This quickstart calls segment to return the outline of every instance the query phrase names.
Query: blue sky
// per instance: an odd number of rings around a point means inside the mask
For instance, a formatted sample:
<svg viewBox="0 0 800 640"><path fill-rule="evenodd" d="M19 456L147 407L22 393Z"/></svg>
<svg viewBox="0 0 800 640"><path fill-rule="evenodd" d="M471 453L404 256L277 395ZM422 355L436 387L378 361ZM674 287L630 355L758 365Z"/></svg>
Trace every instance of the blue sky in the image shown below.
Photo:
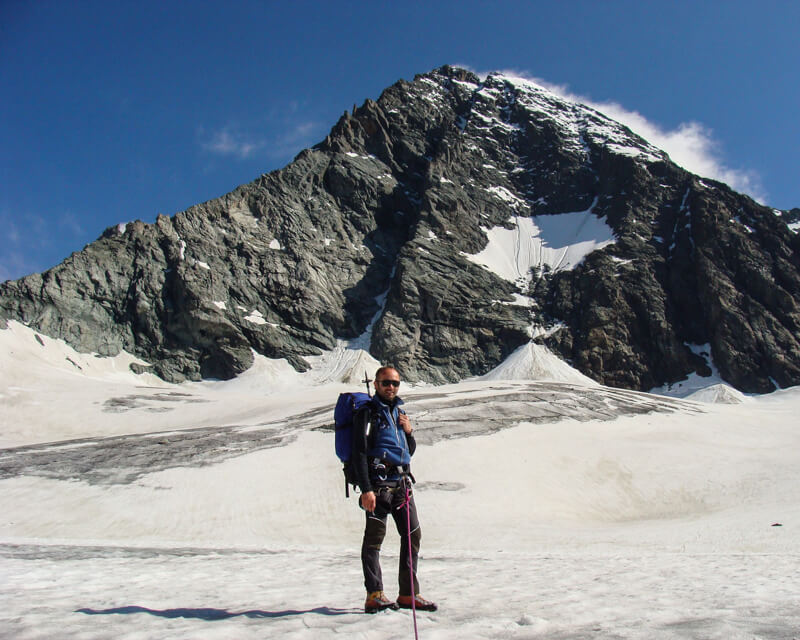
<svg viewBox="0 0 800 640"><path fill-rule="evenodd" d="M322 140L341 114L397 81L445 64L460 64L479 72L513 69L630 121L690 169L725 180L769 205L784 209L800 206L800 52L800 2L692 1L432 2L281 2L73 1L0 0L0 281L45 270L98 237L106 227L136 219L153 222L158 212L169 215L228 191L290 161L302 149Z"/></svg>

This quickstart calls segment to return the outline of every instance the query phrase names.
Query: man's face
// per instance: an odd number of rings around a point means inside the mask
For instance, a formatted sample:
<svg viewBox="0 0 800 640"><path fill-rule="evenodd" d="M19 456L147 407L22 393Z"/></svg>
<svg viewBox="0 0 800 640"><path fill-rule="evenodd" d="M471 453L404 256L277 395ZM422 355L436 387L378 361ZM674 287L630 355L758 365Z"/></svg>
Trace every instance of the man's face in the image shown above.
<svg viewBox="0 0 800 640"><path fill-rule="evenodd" d="M393 402L398 393L400 381L399 373L392 368L381 373L378 379L375 380L374 384L376 392L381 399L389 403Z"/></svg>

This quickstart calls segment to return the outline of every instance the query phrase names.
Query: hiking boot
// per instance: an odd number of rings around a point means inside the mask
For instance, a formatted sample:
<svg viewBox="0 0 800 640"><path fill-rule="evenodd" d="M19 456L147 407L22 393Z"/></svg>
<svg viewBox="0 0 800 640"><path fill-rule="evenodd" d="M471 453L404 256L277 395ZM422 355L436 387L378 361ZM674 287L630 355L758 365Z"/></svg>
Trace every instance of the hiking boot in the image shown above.
<svg viewBox="0 0 800 640"><path fill-rule="evenodd" d="M414 596L414 601L412 604L412 596L399 595L397 599L397 605L403 609L410 609L415 608L416 610L427 611L436 611L438 606L434 603L425 599L418 595Z"/></svg>
<svg viewBox="0 0 800 640"><path fill-rule="evenodd" d="M377 591L368 594L364 607L365 613L375 613L387 609L398 610L398 604L388 599L385 595L383 591Z"/></svg>

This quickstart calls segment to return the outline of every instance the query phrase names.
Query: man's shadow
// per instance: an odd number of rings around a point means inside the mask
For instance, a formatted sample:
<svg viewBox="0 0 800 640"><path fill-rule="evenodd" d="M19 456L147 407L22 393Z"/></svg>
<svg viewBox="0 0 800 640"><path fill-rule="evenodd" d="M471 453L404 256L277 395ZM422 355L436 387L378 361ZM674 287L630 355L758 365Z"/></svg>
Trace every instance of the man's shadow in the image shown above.
<svg viewBox="0 0 800 640"><path fill-rule="evenodd" d="M180 608L160 610L137 606L125 606L100 610L88 608L81 608L75 612L90 615L130 614L145 613L153 616L165 618L176 618L197 619L209 621L224 620L237 617L260 618L278 618L303 615L309 613L328 616L337 616L363 612L359 609L342 609L327 607L317 607L312 609L302 610L265 611L259 610L253 610L238 612L232 612L221 609L211 608Z"/></svg>

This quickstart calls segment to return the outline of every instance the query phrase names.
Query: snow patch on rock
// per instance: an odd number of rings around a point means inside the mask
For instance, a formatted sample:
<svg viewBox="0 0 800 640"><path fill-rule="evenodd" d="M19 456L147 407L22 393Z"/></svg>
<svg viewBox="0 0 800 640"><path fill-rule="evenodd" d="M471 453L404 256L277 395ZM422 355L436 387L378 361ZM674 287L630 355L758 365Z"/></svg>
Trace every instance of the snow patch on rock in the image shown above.
<svg viewBox="0 0 800 640"><path fill-rule="evenodd" d="M614 232L603 219L597 217L593 212L596 201L585 211L534 217L515 216L510 219L511 228L500 226L485 230L489 241L486 247L478 254L463 254L471 261L486 268L506 280L520 284L530 281L532 268L541 269L546 268L554 272L574 269L591 253L615 242Z"/></svg>
<svg viewBox="0 0 800 640"><path fill-rule="evenodd" d="M739 404L748 401L746 396L734 388L726 384L715 384L692 393L685 397L685 399L699 402L719 404Z"/></svg>
<svg viewBox="0 0 800 640"><path fill-rule="evenodd" d="M547 380L597 386L597 383L570 366L554 354L545 346L531 342L518 348L503 362L488 373L473 379L480 380Z"/></svg>

